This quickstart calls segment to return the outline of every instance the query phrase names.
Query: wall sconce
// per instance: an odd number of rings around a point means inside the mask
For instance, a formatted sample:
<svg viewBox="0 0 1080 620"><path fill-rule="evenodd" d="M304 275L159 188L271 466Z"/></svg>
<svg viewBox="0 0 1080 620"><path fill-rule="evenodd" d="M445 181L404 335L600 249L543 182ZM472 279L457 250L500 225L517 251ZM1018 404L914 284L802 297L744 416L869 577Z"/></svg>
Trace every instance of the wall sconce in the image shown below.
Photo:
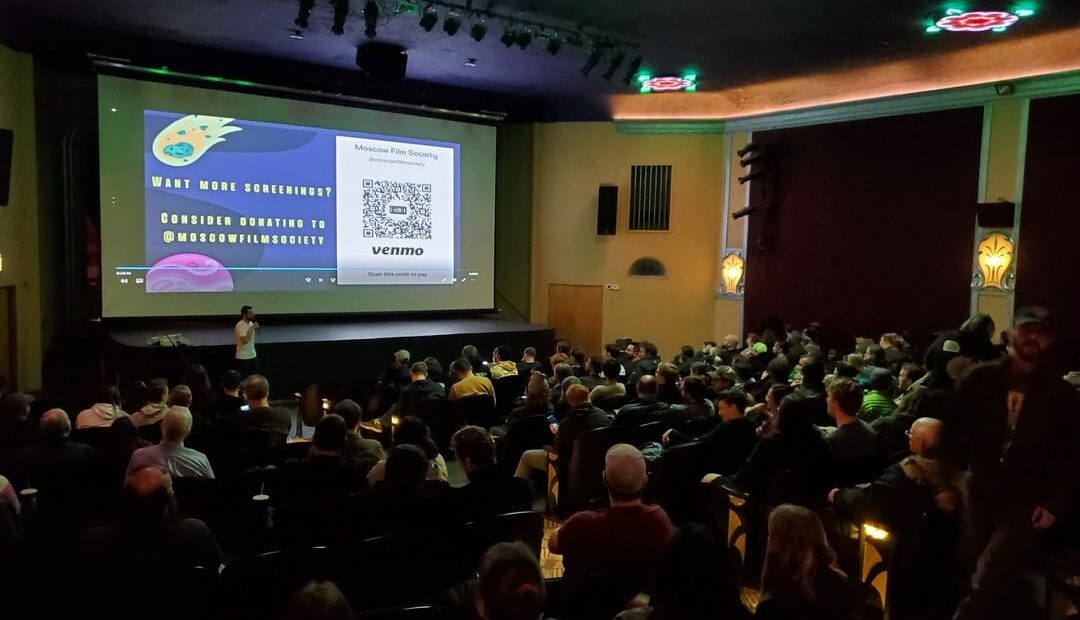
<svg viewBox="0 0 1080 620"><path fill-rule="evenodd" d="M1012 238L1004 233L995 231L988 234L978 243L976 259L977 269L973 276L972 284L973 288L984 289L994 288L1004 291L1010 291L1014 288L1015 275L1012 268L1014 245Z"/></svg>
<svg viewBox="0 0 1080 620"><path fill-rule="evenodd" d="M742 255L735 251L730 251L723 259L721 265L721 272L725 294L741 296L743 292L745 265L745 261Z"/></svg>

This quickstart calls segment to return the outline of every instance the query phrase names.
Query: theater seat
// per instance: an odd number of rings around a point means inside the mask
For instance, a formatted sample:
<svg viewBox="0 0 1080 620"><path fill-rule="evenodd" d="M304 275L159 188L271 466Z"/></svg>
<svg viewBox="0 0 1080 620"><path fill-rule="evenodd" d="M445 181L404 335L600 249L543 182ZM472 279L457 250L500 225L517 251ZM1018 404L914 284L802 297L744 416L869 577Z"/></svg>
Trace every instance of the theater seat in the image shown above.
<svg viewBox="0 0 1080 620"><path fill-rule="evenodd" d="M461 398L453 402L453 406L468 424L479 426L488 429L501 423L496 412L495 400L491 396L481 395Z"/></svg>
<svg viewBox="0 0 1080 620"><path fill-rule="evenodd" d="M174 494L180 513L183 517L197 518L207 523L213 530L221 510L221 491L219 482L215 479L178 477L172 479L172 483Z"/></svg>
<svg viewBox="0 0 1080 620"><path fill-rule="evenodd" d="M530 449L538 449L544 446L553 446L555 442L547 417L543 415L535 415L518 419L512 422L507 428L506 436L499 444L500 453L497 460L498 468L508 475L513 475L523 452Z"/></svg>
<svg viewBox="0 0 1080 620"><path fill-rule="evenodd" d="M277 617L291 596L310 580L332 580L337 577L336 566L331 553L326 547L316 546L279 550L239 558L227 564L221 574L219 592L218 610L223 618L260 620Z"/></svg>
<svg viewBox="0 0 1080 620"><path fill-rule="evenodd" d="M88 445L92 447L97 447L103 445L107 442L110 432L109 427L92 427L81 429L73 430L71 436L71 441Z"/></svg>
<svg viewBox="0 0 1080 620"><path fill-rule="evenodd" d="M395 607L387 608L360 613L356 616L357 620L439 620L445 617L443 613L439 607L428 605L415 605L417 606Z"/></svg>
<svg viewBox="0 0 1080 620"><path fill-rule="evenodd" d="M161 429L161 421L155 423L143 425L137 428L137 432L139 439L155 444L160 442L162 438Z"/></svg>
<svg viewBox="0 0 1080 620"><path fill-rule="evenodd" d="M465 425L465 416L446 399L442 397L429 397L416 402L413 413L419 417L428 425L433 439L440 452L445 456L450 454L450 443L453 433Z"/></svg>
<svg viewBox="0 0 1080 620"><path fill-rule="evenodd" d="M663 507L673 522L678 523L691 519L696 519L700 513L701 501L699 487L702 476L707 472L711 444L699 442L693 442L664 449L656 472L653 488L653 500Z"/></svg>
<svg viewBox="0 0 1080 620"><path fill-rule="evenodd" d="M592 402L593 405L609 413L613 413L627 403L629 399L627 396L616 396L600 399Z"/></svg>
<svg viewBox="0 0 1080 620"><path fill-rule="evenodd" d="M471 556L474 560L474 565L478 567L479 559L488 548L497 543L520 541L528 545L539 559L541 552L544 525L544 518L542 514L534 511L521 511L498 515L494 517L477 520L466 524L466 533L471 545Z"/></svg>
<svg viewBox="0 0 1080 620"><path fill-rule="evenodd" d="M602 474L608 449L619 443L628 443L633 439L630 429L609 426L583 431L576 439L569 464L560 467L559 513L564 515L606 504L607 492L603 483Z"/></svg>
<svg viewBox="0 0 1080 620"><path fill-rule="evenodd" d="M502 377L492 381L495 390L496 400L496 412L499 418L504 419L515 407L518 399L522 397L525 391L529 376L520 374Z"/></svg>

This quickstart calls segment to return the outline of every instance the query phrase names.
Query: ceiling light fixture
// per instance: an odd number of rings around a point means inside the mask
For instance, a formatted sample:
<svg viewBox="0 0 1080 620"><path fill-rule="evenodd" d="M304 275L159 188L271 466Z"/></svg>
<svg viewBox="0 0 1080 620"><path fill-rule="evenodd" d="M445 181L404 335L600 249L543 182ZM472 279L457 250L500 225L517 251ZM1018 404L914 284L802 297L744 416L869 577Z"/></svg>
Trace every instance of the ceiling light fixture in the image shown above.
<svg viewBox="0 0 1080 620"><path fill-rule="evenodd" d="M443 29L446 34L450 36L455 36L461 28L462 22L460 15L452 9L447 15L443 22Z"/></svg>
<svg viewBox="0 0 1080 620"><path fill-rule="evenodd" d="M289 35L289 38L295 40L303 40L304 37L301 30L297 29L292 29Z"/></svg>
<svg viewBox="0 0 1080 620"><path fill-rule="evenodd" d="M464 66L468 67L473 68L477 66L477 58L466 58L465 63L464 61Z"/></svg>
<svg viewBox="0 0 1080 620"><path fill-rule="evenodd" d="M626 55L624 51L619 50L611 60L607 71L601 76L605 80L610 81L618 70L624 60Z"/></svg>
<svg viewBox="0 0 1080 620"><path fill-rule="evenodd" d="M1007 10L994 9L990 10L965 10L955 7L946 9L943 15L929 15L925 31L932 34L944 31L955 32L984 32L989 31L999 33L1005 32L1024 18L1033 16L1035 12L1032 8L1024 6L1018 6Z"/></svg>
<svg viewBox="0 0 1080 620"><path fill-rule="evenodd" d="M331 29L332 33L339 36L344 34L344 28L349 12L349 0L333 0L333 5L334 9L333 20Z"/></svg>
<svg viewBox="0 0 1080 620"><path fill-rule="evenodd" d="M501 43L508 48L512 46L515 42L517 37L515 29L513 26L508 26L500 38Z"/></svg>
<svg viewBox="0 0 1080 620"><path fill-rule="evenodd" d="M473 24L470 30L470 35L472 39L478 42L482 41L485 37L488 29L485 21L482 19Z"/></svg>
<svg viewBox="0 0 1080 620"><path fill-rule="evenodd" d="M364 6L363 12L365 24L365 36L368 38L375 38L377 35L377 27L379 12L379 5L373 0L367 0Z"/></svg>
<svg viewBox="0 0 1080 620"><path fill-rule="evenodd" d="M438 15L437 11L433 5L429 4L424 10L419 21L419 25L427 32L431 32L437 23L438 21Z"/></svg>
<svg viewBox="0 0 1080 620"><path fill-rule="evenodd" d="M627 85L631 84L637 76L644 58L639 54L633 59L628 67L628 69L623 81Z"/></svg>
<svg viewBox="0 0 1080 620"><path fill-rule="evenodd" d="M697 75L694 73L689 73L682 76L651 76L648 74L640 74L637 78L640 93L669 92L696 92L697 88Z"/></svg>
<svg viewBox="0 0 1080 620"><path fill-rule="evenodd" d="M516 36L516 42L520 49L524 50L530 45L533 39L533 33L532 29L526 26L526 27L520 29Z"/></svg>
<svg viewBox="0 0 1080 620"><path fill-rule="evenodd" d="M585 64L580 71L582 75L587 77L590 73L600 61L604 54L604 48L598 45L594 45L590 52Z"/></svg>
<svg viewBox="0 0 1080 620"><path fill-rule="evenodd" d="M302 28L307 28L309 24L309 20L314 4L314 0L300 0L299 5L299 11L294 23Z"/></svg>
<svg viewBox="0 0 1080 620"><path fill-rule="evenodd" d="M563 41L558 33L552 33L548 39L545 47L548 53L553 56L559 53L563 45Z"/></svg>

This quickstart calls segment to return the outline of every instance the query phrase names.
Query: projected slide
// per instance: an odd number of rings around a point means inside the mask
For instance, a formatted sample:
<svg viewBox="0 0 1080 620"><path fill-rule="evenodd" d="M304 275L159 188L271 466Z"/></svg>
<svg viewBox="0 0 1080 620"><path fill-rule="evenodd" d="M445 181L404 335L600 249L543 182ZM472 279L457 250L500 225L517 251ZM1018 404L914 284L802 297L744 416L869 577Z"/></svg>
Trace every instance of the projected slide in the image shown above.
<svg viewBox="0 0 1080 620"><path fill-rule="evenodd" d="M460 147L457 143L319 128L199 114L143 110L146 276L127 283L145 286L146 293L211 293L320 290L349 285L453 285L456 281L460 203L459 172Z"/></svg>

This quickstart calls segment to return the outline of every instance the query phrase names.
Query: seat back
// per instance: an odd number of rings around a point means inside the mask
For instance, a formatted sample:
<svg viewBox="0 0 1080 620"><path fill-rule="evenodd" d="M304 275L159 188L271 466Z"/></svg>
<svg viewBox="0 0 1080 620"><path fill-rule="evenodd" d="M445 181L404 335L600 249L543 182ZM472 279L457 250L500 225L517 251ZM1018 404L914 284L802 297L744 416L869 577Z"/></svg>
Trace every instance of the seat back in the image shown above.
<svg viewBox="0 0 1080 620"><path fill-rule="evenodd" d="M467 535L471 544L470 556L473 560L473 565L477 567L484 552L493 545L502 542L523 542L529 546L538 557L540 557L544 526L544 518L542 514L534 511L520 511L500 515L471 522L466 525Z"/></svg>
<svg viewBox="0 0 1080 620"><path fill-rule="evenodd" d="M584 431L576 438L573 451L568 466L560 466L560 484L559 512L563 515L586 509L593 505L605 503L607 493L602 477L606 454L609 448L618 443L626 442L631 438L631 434L627 429L609 426Z"/></svg>
<svg viewBox="0 0 1080 620"><path fill-rule="evenodd" d="M107 442L110 432L109 427L93 427L73 430L71 436L73 442L81 443L95 447L103 445Z"/></svg>
<svg viewBox="0 0 1080 620"><path fill-rule="evenodd" d="M492 381L495 390L496 400L496 412L499 417L504 418L511 412L516 405L517 400L524 395L529 376L519 374L501 377Z"/></svg>
<svg viewBox="0 0 1080 620"><path fill-rule="evenodd" d="M379 609L361 613L357 615L357 620L439 620L445 617L442 611L439 607L430 605L413 605L415 606L394 607Z"/></svg>
<svg viewBox="0 0 1080 620"><path fill-rule="evenodd" d="M664 432L671 428L671 423L664 421L655 421L644 424L634 429L634 438L633 442L638 446L648 442L660 442Z"/></svg>
<svg viewBox="0 0 1080 620"><path fill-rule="evenodd" d="M327 547L316 546L278 550L240 558L228 563L221 574L218 607L222 617L253 620L276 617L294 593L311 580L331 580L337 578L336 565Z"/></svg>
<svg viewBox="0 0 1080 620"><path fill-rule="evenodd" d="M476 573L468 553L468 539L463 530L455 526L408 531L369 538L358 543L342 547L339 553L339 563L343 570L342 581L343 590L350 600L363 607L377 607L433 602L440 592L461 582ZM418 560L422 568L418 570Z"/></svg>
<svg viewBox="0 0 1080 620"><path fill-rule="evenodd" d="M547 445L554 445L555 441L547 417L543 415L534 415L515 420L508 426L506 436L499 444L500 450L497 462L500 470L507 474L513 475L523 452L530 449L537 449Z"/></svg>
<svg viewBox="0 0 1080 620"><path fill-rule="evenodd" d="M162 436L161 431L161 421L151 424L146 424L138 427L137 430L138 437L143 440L155 444L161 441Z"/></svg>
<svg viewBox="0 0 1080 620"><path fill-rule="evenodd" d="M665 449L656 472L653 493L654 501L663 507L673 522L678 523L699 517L701 505L699 489L701 479L708 471L709 444L700 442L693 442Z"/></svg>
<svg viewBox="0 0 1080 620"><path fill-rule="evenodd" d="M875 480L882 471L882 459L875 455L861 457L837 461L834 465L833 483L839 488L846 488Z"/></svg>
<svg viewBox="0 0 1080 620"><path fill-rule="evenodd" d="M628 396L623 395L600 399L592 402L593 405L609 413L613 413L627 403L629 399Z"/></svg>
<svg viewBox="0 0 1080 620"><path fill-rule="evenodd" d="M431 432L432 437L441 453L445 455L449 454L450 441L454 433L465 425L465 415L444 397L429 397L418 401L414 407L414 413L427 424Z"/></svg>
<svg viewBox="0 0 1080 620"><path fill-rule="evenodd" d="M221 509L221 489L218 481L214 479L182 477L177 477L172 480L173 491L181 516L199 519L213 526L216 521Z"/></svg>
<svg viewBox="0 0 1080 620"><path fill-rule="evenodd" d="M485 395L478 395L458 399L453 405L468 424L479 426L487 429L500 423L496 412L495 401L492 397Z"/></svg>
<svg viewBox="0 0 1080 620"><path fill-rule="evenodd" d="M309 441L292 441L280 446L276 446L259 452L259 461L261 465L273 465L277 466L289 460L301 460L306 459L311 448L312 443Z"/></svg>

